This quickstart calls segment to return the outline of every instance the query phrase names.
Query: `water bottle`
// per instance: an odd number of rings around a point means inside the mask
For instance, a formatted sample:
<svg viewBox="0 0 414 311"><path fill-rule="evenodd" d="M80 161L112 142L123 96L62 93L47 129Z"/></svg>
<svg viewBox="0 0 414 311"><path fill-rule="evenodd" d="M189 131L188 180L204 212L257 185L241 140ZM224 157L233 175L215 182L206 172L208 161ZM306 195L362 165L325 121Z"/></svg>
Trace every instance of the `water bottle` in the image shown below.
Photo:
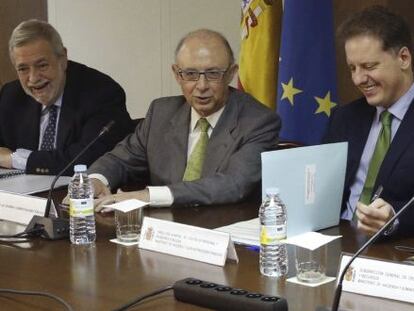
<svg viewBox="0 0 414 311"><path fill-rule="evenodd" d="M95 222L93 200L94 197L92 184L86 172L86 165L76 165L74 168L74 174L68 187L68 194L70 202L70 239L71 243L81 245L90 244L95 242L96 236Z"/></svg>
<svg viewBox="0 0 414 311"><path fill-rule="evenodd" d="M259 210L260 228L260 273L266 276L280 277L286 276L288 271L288 257L286 244L280 241L286 238L287 226L287 218L286 207L280 198L278 188L268 188L266 191L266 196L261 205Z"/></svg>

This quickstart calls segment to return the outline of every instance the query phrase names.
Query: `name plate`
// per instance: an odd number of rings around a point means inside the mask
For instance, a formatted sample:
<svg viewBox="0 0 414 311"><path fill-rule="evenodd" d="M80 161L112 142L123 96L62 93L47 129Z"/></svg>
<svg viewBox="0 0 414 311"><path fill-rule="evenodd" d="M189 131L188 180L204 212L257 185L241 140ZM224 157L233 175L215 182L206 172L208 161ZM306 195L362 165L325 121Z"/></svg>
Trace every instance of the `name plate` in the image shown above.
<svg viewBox="0 0 414 311"><path fill-rule="evenodd" d="M407 302L414 303L414 265L385 261L364 257L359 257L353 262L345 275L343 283L343 290L349 292ZM342 254L339 275L341 274L345 266L349 261L351 256Z"/></svg>
<svg viewBox="0 0 414 311"><path fill-rule="evenodd" d="M43 198L1 191L0 192L0 219L9 221L25 225L29 223L33 216L36 215L43 216L45 211L47 200ZM54 214L54 208L52 205L51 214Z"/></svg>
<svg viewBox="0 0 414 311"><path fill-rule="evenodd" d="M167 221L148 217L144 217L139 244L139 248L150 250L209 263L215 265L224 266L227 257L238 262L238 257L234 245L228 233L219 232L198 227Z"/></svg>

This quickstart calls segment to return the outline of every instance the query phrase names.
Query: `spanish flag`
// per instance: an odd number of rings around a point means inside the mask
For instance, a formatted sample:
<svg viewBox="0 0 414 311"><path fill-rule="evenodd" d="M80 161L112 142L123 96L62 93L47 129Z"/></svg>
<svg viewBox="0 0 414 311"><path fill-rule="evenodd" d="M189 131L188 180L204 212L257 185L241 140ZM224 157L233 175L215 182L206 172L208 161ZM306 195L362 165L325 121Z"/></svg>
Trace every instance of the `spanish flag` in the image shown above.
<svg viewBox="0 0 414 311"><path fill-rule="evenodd" d="M241 34L241 45L239 59L239 88L249 93L265 105L273 109L275 108L277 87L277 78L279 58L280 35L281 31L282 0L242 0L242 7Z"/></svg>

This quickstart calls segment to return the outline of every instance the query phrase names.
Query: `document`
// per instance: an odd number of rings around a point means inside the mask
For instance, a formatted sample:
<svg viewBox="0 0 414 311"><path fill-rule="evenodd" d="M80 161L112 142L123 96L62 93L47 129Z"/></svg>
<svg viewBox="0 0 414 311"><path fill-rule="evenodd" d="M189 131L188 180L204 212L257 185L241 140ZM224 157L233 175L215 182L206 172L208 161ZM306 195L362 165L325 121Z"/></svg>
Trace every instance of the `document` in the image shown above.
<svg viewBox="0 0 414 311"><path fill-rule="evenodd" d="M328 144L265 152L261 153L262 161L262 194L264 198L266 188L275 187L279 189L281 198L287 209L287 237L295 236L302 233L314 231L337 225L339 222L347 159L347 143Z"/></svg>
<svg viewBox="0 0 414 311"><path fill-rule="evenodd" d="M52 182L55 176L51 175L38 175L24 174L24 171L11 169L6 169L0 168L0 191L11 192L21 194L31 194L49 190ZM68 185L72 177L61 176L56 183L55 188L57 188Z"/></svg>

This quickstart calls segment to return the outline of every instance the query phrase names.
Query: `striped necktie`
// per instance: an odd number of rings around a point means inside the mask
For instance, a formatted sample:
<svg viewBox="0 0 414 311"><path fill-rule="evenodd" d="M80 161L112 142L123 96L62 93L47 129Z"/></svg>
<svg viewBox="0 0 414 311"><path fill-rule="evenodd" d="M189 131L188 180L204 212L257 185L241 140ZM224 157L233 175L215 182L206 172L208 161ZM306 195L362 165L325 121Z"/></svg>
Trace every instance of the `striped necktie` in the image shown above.
<svg viewBox="0 0 414 311"><path fill-rule="evenodd" d="M202 169L205 156L207 144L209 139L208 134L208 128L211 126L205 118L200 118L197 122L197 126L200 130L200 135L198 140L188 160L186 168L183 179L183 181L190 181L195 180L200 178L201 176Z"/></svg>
<svg viewBox="0 0 414 311"><path fill-rule="evenodd" d="M53 105L48 109L48 123L44 133L43 136L41 145L40 150L45 151L50 151L54 149L54 144L56 131L57 111L57 106Z"/></svg>

